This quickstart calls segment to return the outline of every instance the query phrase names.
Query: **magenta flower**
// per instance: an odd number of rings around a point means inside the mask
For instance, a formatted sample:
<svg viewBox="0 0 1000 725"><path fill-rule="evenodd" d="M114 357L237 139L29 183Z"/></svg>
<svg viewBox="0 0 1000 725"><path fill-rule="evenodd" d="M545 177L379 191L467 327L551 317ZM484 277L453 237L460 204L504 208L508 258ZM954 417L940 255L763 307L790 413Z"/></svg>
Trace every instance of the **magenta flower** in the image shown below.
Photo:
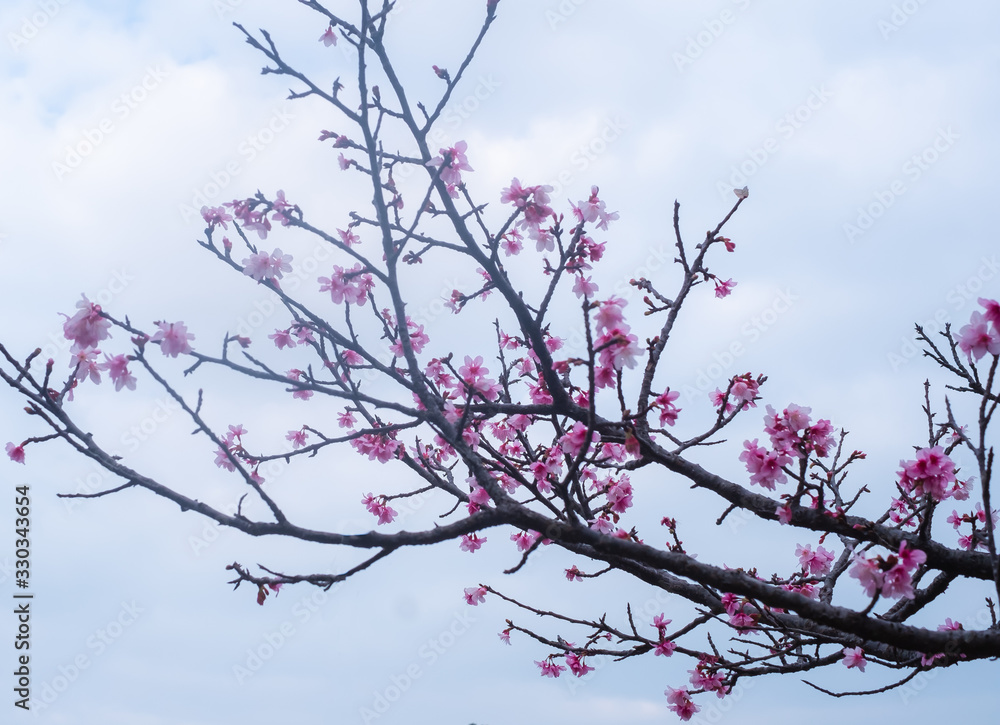
<svg viewBox="0 0 1000 725"><path fill-rule="evenodd" d="M958 342L960 349L968 355L970 362L974 356L977 361L988 353L994 355L1000 354L1000 329L996 324L990 325L980 312L972 312L970 323L960 329ZM992 307L987 309L992 311Z"/></svg>
<svg viewBox="0 0 1000 725"><path fill-rule="evenodd" d="M814 551L811 550L811 546L807 544L806 546L797 545L796 552L804 572L817 576L824 576L829 570L834 558L834 554L820 546Z"/></svg>
<svg viewBox="0 0 1000 725"><path fill-rule="evenodd" d="M564 666L555 664L550 658L542 661L535 661L535 664L540 668L542 676L556 678L567 668Z"/></svg>
<svg viewBox="0 0 1000 725"><path fill-rule="evenodd" d="M731 279L720 282L717 278L715 281L715 296L718 298L724 298L731 294L732 288L738 284Z"/></svg>
<svg viewBox="0 0 1000 725"><path fill-rule="evenodd" d="M154 342L160 342L160 349L165 356L176 357L180 354L188 354L193 350L187 341L196 338L193 334L187 332L186 326L181 322L174 323L154 322L160 330L150 339Z"/></svg>
<svg viewBox="0 0 1000 725"><path fill-rule="evenodd" d="M6 452L9 458L14 462L25 464L25 453L23 444L21 445L16 445L9 441L6 445Z"/></svg>
<svg viewBox="0 0 1000 725"><path fill-rule="evenodd" d="M843 648L844 658L840 661L848 668L857 668L864 672L867 663L863 651L860 647L850 648Z"/></svg>
<svg viewBox="0 0 1000 725"><path fill-rule="evenodd" d="M486 536L481 539L474 533L467 535L462 535L460 545L461 550L473 553L479 549L487 540Z"/></svg>
<svg viewBox="0 0 1000 725"><path fill-rule="evenodd" d="M701 710L699 707L693 703L686 689L680 689L668 688L664 693L667 697L669 709L679 716L681 720L686 721L690 720L693 715Z"/></svg>

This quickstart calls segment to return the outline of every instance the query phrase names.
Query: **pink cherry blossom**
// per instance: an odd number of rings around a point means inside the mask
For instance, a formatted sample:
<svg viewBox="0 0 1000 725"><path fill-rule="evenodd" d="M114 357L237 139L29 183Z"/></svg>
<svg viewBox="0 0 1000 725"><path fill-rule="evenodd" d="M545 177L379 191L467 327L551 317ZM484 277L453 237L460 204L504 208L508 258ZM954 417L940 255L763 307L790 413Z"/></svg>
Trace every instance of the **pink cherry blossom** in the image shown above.
<svg viewBox="0 0 1000 725"><path fill-rule="evenodd" d="M995 324L989 326L987 320L979 311L972 313L970 323L960 329L958 342L960 349L968 355L970 361L974 358L978 360L988 353L992 355L1000 355L1000 328Z"/></svg>
<svg viewBox="0 0 1000 725"><path fill-rule="evenodd" d="M841 661L848 669L853 668L857 668L864 673L867 662L864 656L863 650L859 647L849 648L845 647L843 650L844 657Z"/></svg>
<svg viewBox="0 0 1000 725"><path fill-rule="evenodd" d="M272 253L258 252L243 260L243 273L260 282L264 281L281 279L283 274L292 270L291 264L292 256L283 254L280 248L276 248Z"/></svg>
<svg viewBox="0 0 1000 725"><path fill-rule="evenodd" d="M64 315L67 319L63 326L64 337L74 342L73 350L88 348L96 348L100 342L110 336L111 321L101 316L101 306L90 302L84 294L75 306L80 310L72 317Z"/></svg>
<svg viewBox="0 0 1000 725"><path fill-rule="evenodd" d="M918 450L916 459L909 461L899 461L902 468L898 473L900 477L899 485L904 490L918 496L927 495L940 502L949 495L948 486L956 481L954 463L945 453L941 446Z"/></svg>
<svg viewBox="0 0 1000 725"><path fill-rule="evenodd" d="M21 445L16 445L12 442L8 442L5 449L8 456L13 462L24 464L25 462L25 452L23 444Z"/></svg>
<svg viewBox="0 0 1000 725"><path fill-rule="evenodd" d="M344 303L359 306L366 304L368 295L375 286L371 275L363 273L364 267L359 263L349 270L335 265L330 278L322 277L318 279L321 292L329 291L333 302L338 305Z"/></svg>
<svg viewBox="0 0 1000 725"><path fill-rule="evenodd" d="M796 555L799 559L800 564L806 573L816 576L824 576L829 570L834 558L834 554L818 545L816 552L811 550L811 546L807 544L806 546L797 545L796 550Z"/></svg>
<svg viewBox="0 0 1000 725"><path fill-rule="evenodd" d="M480 539L476 533L465 535L461 535L460 546L461 550L473 553L479 549L487 540L486 536Z"/></svg>
<svg viewBox="0 0 1000 725"><path fill-rule="evenodd" d="M338 234L345 245L349 247L356 245L360 243L360 238L354 234L353 230L349 228L348 230L337 229Z"/></svg>
<svg viewBox="0 0 1000 725"><path fill-rule="evenodd" d="M223 229L228 229L227 222L232 221L233 217L222 206L218 207L213 207L203 206L200 211L204 220L212 229L216 226L221 225Z"/></svg>
<svg viewBox="0 0 1000 725"><path fill-rule="evenodd" d="M78 349L71 357L70 367L74 369L74 376L77 381L82 382L89 379L96 384L101 383L100 372L100 365L97 361L97 357L100 351L92 348Z"/></svg>
<svg viewBox="0 0 1000 725"><path fill-rule="evenodd" d="M986 298L978 298L978 303L985 309L984 318L993 325L994 330L1000 330L1000 302Z"/></svg>
<svg viewBox="0 0 1000 725"><path fill-rule="evenodd" d="M681 410L673 404L680 396L680 391L671 391L668 387L667 390L653 401L652 407L660 407L660 413L659 421L661 426L665 424L672 426L674 425Z"/></svg>
<svg viewBox="0 0 1000 725"><path fill-rule="evenodd" d="M306 445L308 433L303 429L290 431L286 435L286 439L292 443L293 449L297 449Z"/></svg>
<svg viewBox="0 0 1000 725"><path fill-rule="evenodd" d="M473 606L477 606L485 600L485 597L488 592L486 588L481 586L479 587L464 588L464 597L467 604Z"/></svg>
<svg viewBox="0 0 1000 725"><path fill-rule="evenodd" d="M97 366L100 370L108 372L111 379L114 382L116 391L120 391L124 386L131 390L135 390L136 386L136 378L132 376L127 367L128 359L123 353L112 357L105 353L105 362L101 363Z"/></svg>
<svg viewBox="0 0 1000 725"><path fill-rule="evenodd" d="M681 720L686 721L690 720L693 715L700 711L700 707L693 703L687 690L682 688L679 689L669 688L664 693L667 697L669 709L675 713Z"/></svg>
<svg viewBox="0 0 1000 725"><path fill-rule="evenodd" d="M724 281L720 281L716 278L715 283L715 294L716 298L724 298L731 294L732 288L738 284L731 279Z"/></svg>
<svg viewBox="0 0 1000 725"><path fill-rule="evenodd" d="M870 560L861 555L856 555L854 565L850 571L849 576L856 578L865 590L867 596L874 597L877 591L881 588L883 581L883 573L877 560Z"/></svg>
<svg viewBox="0 0 1000 725"><path fill-rule="evenodd" d="M462 184L461 171L473 171L465 154L468 144L464 141L458 141L454 147L440 149L440 155L427 162L427 166L441 169L440 177L446 184L458 186Z"/></svg>
<svg viewBox="0 0 1000 725"><path fill-rule="evenodd" d="M535 661L535 664L540 668L542 676L547 677L557 678L566 667L556 664L550 658L542 661Z"/></svg>
<svg viewBox="0 0 1000 725"><path fill-rule="evenodd" d="M595 669L594 668L584 663L582 656L572 652L567 652L565 658L566 662L571 672L578 677L583 677Z"/></svg>
<svg viewBox="0 0 1000 725"><path fill-rule="evenodd" d="M181 322L171 323L155 322L159 329L150 339L154 342L160 342L160 349L163 354L170 357L176 357L181 354L189 354L192 350L188 341L196 337L192 334L187 332L186 326Z"/></svg>
<svg viewBox="0 0 1000 725"><path fill-rule="evenodd" d="M326 47L335 46L337 43L337 37L332 24L331 24L319 39Z"/></svg>
<svg viewBox="0 0 1000 725"><path fill-rule="evenodd" d="M757 438L752 441L744 441L745 450L739 455L739 460L744 462L748 471L751 475L750 482L761 486L769 490L775 490L775 484L786 482L787 478L781 468L791 462L791 457L783 453L772 452L758 445Z"/></svg>
<svg viewBox="0 0 1000 725"><path fill-rule="evenodd" d="M587 443L588 433L588 427L584 423L576 422L572 429L559 439L560 448L568 455L576 457Z"/></svg>

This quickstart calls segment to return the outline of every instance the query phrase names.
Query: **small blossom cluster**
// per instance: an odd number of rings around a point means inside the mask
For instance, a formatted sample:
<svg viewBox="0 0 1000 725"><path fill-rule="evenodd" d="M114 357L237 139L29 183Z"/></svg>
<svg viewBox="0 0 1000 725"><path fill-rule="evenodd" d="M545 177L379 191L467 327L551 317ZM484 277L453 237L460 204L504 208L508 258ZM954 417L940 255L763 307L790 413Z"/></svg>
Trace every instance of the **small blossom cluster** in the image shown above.
<svg viewBox="0 0 1000 725"><path fill-rule="evenodd" d="M937 502L954 495L956 487L949 488L952 484L956 484L955 465L941 446L918 450L916 460L900 461L901 470L898 472L900 489L914 496L928 496Z"/></svg>
<svg viewBox="0 0 1000 725"><path fill-rule="evenodd" d="M873 597L877 594L892 599L901 598L913 599L915 595L912 586L912 575L918 566L926 561L926 554L921 550L911 548L904 539L900 544L898 554L885 557L880 556L870 559L861 554L857 555L849 575L859 581L869 597Z"/></svg>
<svg viewBox="0 0 1000 725"><path fill-rule="evenodd" d="M371 274L364 272L364 267L359 263L347 270L335 265L331 276L318 278L321 292L330 292L331 300L338 305L344 303L359 306L366 304L368 296L374 288L374 282Z"/></svg>
<svg viewBox="0 0 1000 725"><path fill-rule="evenodd" d="M518 228L526 231L529 237L536 242L537 251L551 251L555 249L554 237L548 228L543 230L542 226L549 217L554 217L554 210L549 206L550 198L548 194L553 190L549 185L522 186L518 179L514 177L510 186L503 189L500 199L502 203L510 203L522 214L517 222Z"/></svg>
<svg viewBox="0 0 1000 725"><path fill-rule="evenodd" d="M376 517L379 525L387 524L392 522L397 514L395 510L388 505L385 496L374 496L370 493L363 495L362 502L368 511Z"/></svg>
<svg viewBox="0 0 1000 725"><path fill-rule="evenodd" d="M790 404L779 416L769 404L765 418L765 431L769 436L773 447L771 451L759 445L757 439L744 442L744 450L738 458L746 464L747 471L751 474L750 482L775 491L775 484L787 482L783 468L797 458L803 458L814 452L818 457L826 457L834 443L832 424L827 420L820 420L810 426L810 408Z"/></svg>
<svg viewBox="0 0 1000 725"><path fill-rule="evenodd" d="M724 593L721 599L722 604L729 618L729 625L735 628L741 634L749 632L756 628L759 614L748 600L732 593Z"/></svg>
<svg viewBox="0 0 1000 725"><path fill-rule="evenodd" d="M458 198L458 187L463 183L461 172L475 170L469 165L466 153L468 144L464 141L459 141L452 147L439 149L439 155L427 162L426 166L440 169L440 178L446 185L449 196L453 198Z"/></svg>
<svg viewBox="0 0 1000 725"><path fill-rule="evenodd" d="M973 312L969 323L960 329L958 341L959 348L966 353L971 363L973 357L977 361L987 354L994 355L1000 355L1000 303L995 300L979 297L978 302L985 309L985 313L977 311Z"/></svg>

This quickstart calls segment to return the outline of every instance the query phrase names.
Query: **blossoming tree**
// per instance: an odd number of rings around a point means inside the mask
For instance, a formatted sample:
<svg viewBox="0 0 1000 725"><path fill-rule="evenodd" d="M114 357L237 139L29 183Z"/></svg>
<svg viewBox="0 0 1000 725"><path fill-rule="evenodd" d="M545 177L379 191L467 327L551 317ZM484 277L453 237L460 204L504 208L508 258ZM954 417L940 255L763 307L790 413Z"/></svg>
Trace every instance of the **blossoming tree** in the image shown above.
<svg viewBox="0 0 1000 725"><path fill-rule="evenodd" d="M354 85L317 83L287 63L267 32L240 32L269 61L264 73L287 76L299 85L290 97L317 99L340 112L344 126L318 138L338 151L340 168L371 188L372 208L345 214L345 227L330 234L309 222L309 213L276 191L201 209L206 226L200 244L217 262L269 291L287 313L285 326L259 339L235 335L195 347L195 322L134 321L82 298L62 328L72 344L72 360L42 360L1 346L0 377L23 397L36 429L5 448L12 462L29 463L36 445L60 440L122 480L107 491L69 496L99 497L130 487L143 488L235 530L370 551L368 558L343 572L283 573L231 564L235 585L251 584L261 605L284 584L330 587L405 547L451 543L472 555L483 546L509 547L517 571L545 546L561 547L579 561L559 574L582 587L599 586L607 574L627 575L676 600L684 618L676 624L662 612L643 625L622 601L628 625L616 627L604 615L550 612L541 601L523 602L484 582L455 593L471 606L497 596L511 612L499 638L529 637L542 676L585 676L597 659L685 656L692 662L689 681L666 683L666 705L685 721L699 711L698 696L726 697L740 679L775 673L803 673L830 665L864 670L871 663L898 672L893 685L868 688L862 694L903 684L921 670L1000 656L1000 633L992 599L1000 590L991 490L993 451L986 438L998 401L996 375L1000 354L1000 303L985 297L965 327L933 337L916 328L927 357L952 377L951 390L975 403L976 417L963 426L948 403L935 414L929 389L924 396L928 437L903 456L891 492L847 483L847 473L865 454L846 446L845 433L799 404L766 405L762 435L728 452L747 472L733 481L694 462L696 450L721 443L721 433L739 416L759 416L766 376L747 372L733 377L702 402L713 414L707 427L687 426L662 364L682 308L701 296L729 297L737 284L710 271L710 261L737 249L721 230L749 196L737 188L732 209L694 246L681 238L678 204L673 205L674 279L631 281L643 293L640 311L600 289L598 268L616 218L596 185L587 197L560 210L547 187L514 180L495 197L477 198L468 183L477 160L465 142L434 149L432 133L498 13L498 0L487 1L483 26L457 69L432 68L442 89L434 100L415 104L402 86L384 39L392 5L361 1L352 20L312 0L299 0L319 16L322 45L350 44L359 60ZM123 396L140 386L158 386L173 398L196 427L190 455L214 458L265 514L227 513L182 492L179 484L146 476L82 428L74 411L105 374ZM662 528L642 531L630 521L651 487L693 487L715 504L719 523L734 512L798 533L792 567L766 575L757 568L732 568L686 550L683 511L662 511ZM293 467L304 457L340 455L345 446L392 472L393 485L358 488L355 500L371 514L374 531L317 531L287 517L281 487L270 485L259 469L269 461ZM189 359L188 375L219 367L237 381L284 389L302 407L303 424L276 441L253 441L243 424L216 423L204 413L202 392L193 400L163 373L159 356ZM491 316L493 341L487 349L446 349L407 313L416 271L452 263L475 266L482 284L452 293L446 304L457 319ZM276 233L316 238L334 259L309 292L286 290L281 282L296 268L294 257L266 244ZM923 616L930 602L948 603L950 585L961 578L978 587L991 617L979 630ZM417 531L399 530L394 503L413 496L424 496L442 522ZM519 623L518 612L544 616L559 636ZM582 328L584 345L571 351L562 335L571 325ZM308 411L319 399L337 403L336 415Z"/></svg>

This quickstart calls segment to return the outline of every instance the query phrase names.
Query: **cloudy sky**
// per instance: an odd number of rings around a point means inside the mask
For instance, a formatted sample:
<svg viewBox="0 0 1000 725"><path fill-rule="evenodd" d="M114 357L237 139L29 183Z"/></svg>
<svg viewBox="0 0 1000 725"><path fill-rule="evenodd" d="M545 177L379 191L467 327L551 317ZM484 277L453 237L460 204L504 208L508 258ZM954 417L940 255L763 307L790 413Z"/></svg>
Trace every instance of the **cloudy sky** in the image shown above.
<svg viewBox="0 0 1000 725"><path fill-rule="evenodd" d="M707 406L706 391L747 370L768 375L767 403L809 405L871 455L855 474L887 501L897 461L927 438L919 407L923 381L930 376L939 404L944 379L914 353L912 324L965 324L979 297L1000 295L996 239L985 222L996 197L999 11L995 3L861 0L832 3L501 0L498 19L442 121L442 140L468 142L473 196L494 203L511 178L554 185L556 202L584 199L593 183L622 218L607 234L609 256L597 279L608 293L633 276L669 280L671 204L680 200L682 228L692 245L732 207L732 187L749 185L750 197L727 229L738 247L712 270L738 283L732 297L694 299L668 358L672 383L692 417ZM341 570L352 555L288 542L248 540L138 491L89 502L65 502L54 494L115 485L87 462L52 444L28 448L28 466L0 462L5 484L30 484L32 493L32 675L36 710L18 722L167 725L284 720L306 723L647 723L673 721L661 691L686 681L688 662L635 661L604 667L584 682L541 679L532 661L549 653L525 640L503 648L495 635L515 612L494 601L473 610L461 602L462 587L489 582L546 608L621 621L625 602L670 614L674 605L624 581L570 586L561 576L568 559L547 553L515 579L500 573L517 559L503 532L473 557L450 545L401 554L328 593L290 587L260 608L245 588L232 593L224 566L234 561L298 572ZM297 2L252 0L15 0L0 9L0 150L3 199L0 340L22 357L37 346L62 364L67 358L58 312L70 313L81 292L147 328L154 319L184 320L202 345L216 345L226 331L270 332L268 297L198 248L200 205L279 189L330 230L366 204L357 178L340 172L333 150L316 142L320 130L344 127L331 108L287 100L288 82L258 73L263 62L231 23L269 30L287 57L325 83L352 77L350 52L317 43L325 24ZM995 671L984 665L942 672L877 698L829 700L792 677L754 681L705 722L762 723L808 716L817 725L890 716L927 724L959 711L970 720L996 711ZM93 391L78 404L80 419L134 466L218 506L231 506L240 494L189 434L191 426L147 379L130 398ZM485 12L481 0L399 0L388 41L413 98L435 101L441 86L430 66L457 67ZM289 508L321 526L365 531L372 522L357 500L386 473L351 460L316 461L275 483L288 488ZM207 389L217 425L242 422L261 437L301 425L301 408L244 389L229 376L211 373L178 383L185 392ZM791 543L748 524L690 533L720 562L753 565L743 556L770 556L789 569ZM460 268L425 269L411 304L450 340L439 298L473 280ZM1 390L0 443L36 434L15 397ZM666 505L682 521L691 496L651 486L636 499L655 521ZM827 687L862 690L889 682L885 674L838 671L814 675ZM971 590L934 614L980 625L982 592ZM273 238L301 262L317 252L312 241L278 233ZM738 440L710 461L722 473L739 476ZM0 551L0 581L12 591L13 550L9 535ZM759 437L759 419L750 415L738 436ZM338 0L330 7L349 15L354 3ZM15 650L7 643L1 660L12 667ZM3 618L5 643L16 625ZM162 368L179 379L182 366Z"/></svg>

